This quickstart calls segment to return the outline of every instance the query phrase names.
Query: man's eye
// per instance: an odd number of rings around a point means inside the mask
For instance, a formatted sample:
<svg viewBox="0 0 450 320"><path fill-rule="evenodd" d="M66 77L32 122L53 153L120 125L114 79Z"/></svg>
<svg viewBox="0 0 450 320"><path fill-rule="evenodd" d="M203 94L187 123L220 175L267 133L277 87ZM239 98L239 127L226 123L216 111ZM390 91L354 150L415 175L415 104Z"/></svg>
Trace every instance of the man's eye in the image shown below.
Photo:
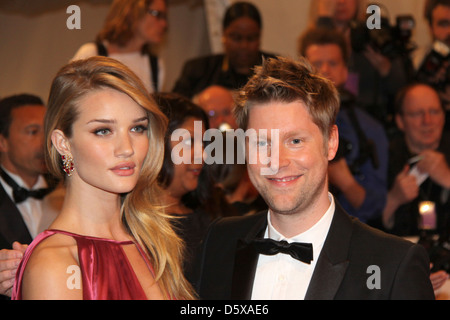
<svg viewBox="0 0 450 320"><path fill-rule="evenodd" d="M268 142L264 140L260 140L262 141L258 141L257 145L260 147L266 147L268 144Z"/></svg>

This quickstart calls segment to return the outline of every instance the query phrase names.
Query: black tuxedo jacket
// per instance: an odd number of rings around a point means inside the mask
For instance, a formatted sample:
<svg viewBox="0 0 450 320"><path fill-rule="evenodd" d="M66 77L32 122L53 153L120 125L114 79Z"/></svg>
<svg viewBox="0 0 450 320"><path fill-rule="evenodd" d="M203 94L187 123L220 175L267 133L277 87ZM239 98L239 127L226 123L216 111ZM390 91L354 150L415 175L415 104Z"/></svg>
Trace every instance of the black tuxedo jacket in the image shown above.
<svg viewBox="0 0 450 320"><path fill-rule="evenodd" d="M33 240L24 221L21 215L14 202L10 198L7 194L2 185L0 183L0 249L11 249L13 241L18 241L23 244L28 244Z"/></svg>
<svg viewBox="0 0 450 320"><path fill-rule="evenodd" d="M339 299L434 299L434 294L429 277L429 260L425 249L421 246L372 228L349 216L336 202L336 208L330 229L315 268L305 299L320 299L324 300ZM197 262L198 275L193 281L201 299L250 299L253 285L258 255L248 244L254 238L262 237L267 226L267 212L261 212L255 215L220 219L212 224L203 244L202 251ZM372 273L367 268L372 265L379 266L380 289L370 289L367 283Z"/></svg>

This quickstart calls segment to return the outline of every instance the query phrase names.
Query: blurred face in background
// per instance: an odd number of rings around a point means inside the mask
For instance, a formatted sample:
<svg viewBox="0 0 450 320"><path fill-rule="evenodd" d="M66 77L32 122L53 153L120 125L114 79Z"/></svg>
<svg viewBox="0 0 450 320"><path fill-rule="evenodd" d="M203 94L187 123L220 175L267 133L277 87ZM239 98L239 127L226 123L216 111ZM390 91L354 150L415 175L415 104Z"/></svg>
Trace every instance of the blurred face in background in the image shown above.
<svg viewBox="0 0 450 320"><path fill-rule="evenodd" d="M396 119L398 127L404 132L406 141L411 152L419 153L427 149L436 149L439 145L445 121L445 117L440 100L436 92L430 87L423 85L418 85L411 89L406 95L403 102L401 114L397 115Z"/></svg>
<svg viewBox="0 0 450 320"><path fill-rule="evenodd" d="M230 64L237 72L245 74L249 73L251 68L253 67L258 60L259 56L258 57L260 46L260 35L261 31L257 21L245 16L237 19L230 23L224 31L223 38L224 49Z"/></svg>
<svg viewBox="0 0 450 320"><path fill-rule="evenodd" d="M179 144L184 144L174 156L179 156L182 160L180 164L174 164L174 172L172 181L169 186L168 190L172 196L180 198L187 193L192 191L197 188L199 176L203 166L203 135L205 131L204 125L202 125L202 130L201 135L195 135L195 121L201 121L203 120L192 117L188 117L178 129L184 129L186 134L182 136L181 141L171 141L171 145L172 149ZM202 146L202 148L195 148L196 144ZM188 149L191 152L183 152Z"/></svg>
<svg viewBox="0 0 450 320"><path fill-rule="evenodd" d="M11 110L11 122L8 137L0 135L0 150L2 153L2 165L11 172L18 175L31 187L35 184L39 175L46 172L46 168L44 156L44 117L46 109L44 105L24 105Z"/></svg>
<svg viewBox="0 0 450 320"><path fill-rule="evenodd" d="M431 28L433 35L435 39L443 42L450 47L450 6L438 5L432 12L432 19Z"/></svg>
<svg viewBox="0 0 450 320"><path fill-rule="evenodd" d="M358 4L359 0L336 0L336 4L334 18L336 21L341 23L343 22L347 22L355 18L358 8Z"/></svg>
<svg viewBox="0 0 450 320"><path fill-rule="evenodd" d="M146 43L157 44L161 43L166 33L168 25L167 18L167 8L165 0L153 0L150 5L147 12L142 19L138 24L137 29L137 33L142 39Z"/></svg>
<svg viewBox="0 0 450 320"><path fill-rule="evenodd" d="M342 52L339 46L335 44L314 44L309 46L306 50L306 57L310 62L322 76L332 81L335 85L337 87L344 85L347 79L348 74L348 70L344 60Z"/></svg>

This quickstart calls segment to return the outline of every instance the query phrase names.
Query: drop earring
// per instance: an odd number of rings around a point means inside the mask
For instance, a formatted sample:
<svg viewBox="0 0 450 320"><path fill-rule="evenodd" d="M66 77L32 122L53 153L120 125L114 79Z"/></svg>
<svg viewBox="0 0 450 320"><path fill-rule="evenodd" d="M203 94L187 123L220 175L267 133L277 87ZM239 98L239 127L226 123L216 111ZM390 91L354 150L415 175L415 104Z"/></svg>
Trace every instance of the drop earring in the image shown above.
<svg viewBox="0 0 450 320"><path fill-rule="evenodd" d="M71 155L69 154L65 155L63 155L61 156L63 164L63 169L69 177L71 176L74 169L73 159Z"/></svg>

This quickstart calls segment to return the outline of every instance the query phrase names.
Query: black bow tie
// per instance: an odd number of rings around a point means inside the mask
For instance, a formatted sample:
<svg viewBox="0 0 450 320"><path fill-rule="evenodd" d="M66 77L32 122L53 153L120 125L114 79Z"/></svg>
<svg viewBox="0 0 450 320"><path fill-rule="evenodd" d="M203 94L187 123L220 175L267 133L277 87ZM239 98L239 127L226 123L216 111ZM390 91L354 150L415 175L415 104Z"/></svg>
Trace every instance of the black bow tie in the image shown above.
<svg viewBox="0 0 450 320"><path fill-rule="evenodd" d="M20 187L10 176L5 173L3 169L0 168L0 175L5 181L13 190L13 196L15 203L20 203L24 201L29 197L32 197L38 199L43 199L46 195L52 191L52 189L50 188L43 188L34 190L30 190Z"/></svg>
<svg viewBox="0 0 450 320"><path fill-rule="evenodd" d="M290 254L293 258L308 264L310 264L313 259L313 249L311 243L299 243L295 242L293 243L289 243L286 241L276 241L268 238L266 239L256 239L252 241L252 244L258 253L266 255L274 255L278 253Z"/></svg>

